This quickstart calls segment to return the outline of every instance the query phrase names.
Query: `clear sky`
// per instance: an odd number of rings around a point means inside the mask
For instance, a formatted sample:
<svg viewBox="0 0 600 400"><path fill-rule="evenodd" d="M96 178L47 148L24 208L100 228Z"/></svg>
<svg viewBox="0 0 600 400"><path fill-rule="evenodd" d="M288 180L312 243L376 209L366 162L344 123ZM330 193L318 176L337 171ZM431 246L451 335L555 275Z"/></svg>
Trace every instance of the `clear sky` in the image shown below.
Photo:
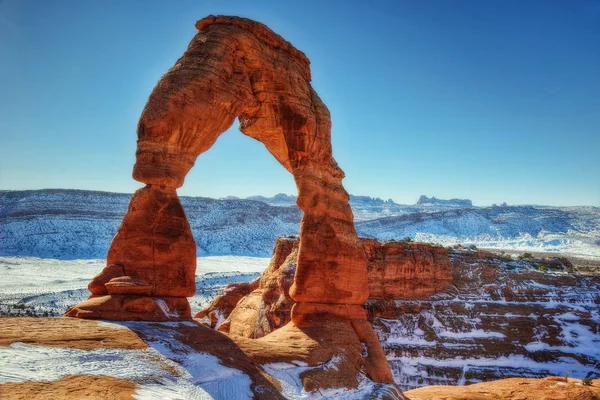
<svg viewBox="0 0 600 400"><path fill-rule="evenodd" d="M313 85L332 113L334 156L346 173L345 186L350 193L391 199L401 203L414 203L421 194L472 199L475 205L499 204L600 205L600 0L556 1L548 0L380 1L154 1L146 0L62 1L0 0L0 189L73 188L130 192L142 186L131 178L135 149L137 120L156 81L183 52L196 32L194 22L210 14L240 15L263 22L307 54L312 64ZM215 197L296 192L292 178L259 143L239 133L235 123L208 152L200 156L179 194Z"/></svg>

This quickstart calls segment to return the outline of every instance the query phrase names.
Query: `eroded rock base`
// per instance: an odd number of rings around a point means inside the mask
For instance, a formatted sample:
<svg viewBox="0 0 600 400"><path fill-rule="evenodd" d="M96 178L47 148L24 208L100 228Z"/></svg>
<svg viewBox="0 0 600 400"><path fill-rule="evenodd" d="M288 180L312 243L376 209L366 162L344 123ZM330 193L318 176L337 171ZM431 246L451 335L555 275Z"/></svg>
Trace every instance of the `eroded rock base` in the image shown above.
<svg viewBox="0 0 600 400"><path fill-rule="evenodd" d="M230 337L193 320L176 323L146 322L112 322L94 321L72 318L6 318L0 326L0 353L16 355L3 367L11 377L8 383L0 386L3 399L19 399L34 394L34 398L56 398L69 388L75 393L96 398L112 398L111 383L121 388L129 395L134 392L138 396L153 390L178 394L182 398L195 398L194 393L205 391L214 399L240 398L228 396L227 391L242 389L252 398L274 400L306 395L310 392L323 395L329 389L334 389L334 398L363 399L405 399L395 384L375 383L366 376L361 342L351 322L329 317L319 326L296 326L289 324L270 335L257 340L240 337ZM29 371L33 355L35 379L12 371ZM86 392L81 382L95 382L97 390ZM74 357L82 361L72 365ZM43 385L32 380L45 380ZM290 397L289 384L294 385ZM129 360L125 366L122 360Z"/></svg>
<svg viewBox="0 0 600 400"><path fill-rule="evenodd" d="M92 296L87 300L80 303L67 310L64 316L87 319L96 319L120 321L172 321L191 320L191 310L187 298L173 297L153 297L133 295L108 295L104 296Z"/></svg>

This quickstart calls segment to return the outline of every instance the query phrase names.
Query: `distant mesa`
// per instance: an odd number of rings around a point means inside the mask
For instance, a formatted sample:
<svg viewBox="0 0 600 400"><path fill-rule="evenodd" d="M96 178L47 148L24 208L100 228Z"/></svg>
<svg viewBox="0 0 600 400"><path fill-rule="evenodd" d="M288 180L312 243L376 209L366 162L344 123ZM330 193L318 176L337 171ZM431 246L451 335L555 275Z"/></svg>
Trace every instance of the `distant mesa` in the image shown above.
<svg viewBox="0 0 600 400"><path fill-rule="evenodd" d="M246 200L260 201L268 204L279 205L291 205L296 203L296 196L280 193L270 197L258 195L246 197ZM391 199L385 200L375 197L355 195L349 194L349 200L351 204L359 204L365 206L380 206L388 204L389 205L398 205ZM226 199L232 198L233 199L238 199L233 196L228 196Z"/></svg>
<svg viewBox="0 0 600 400"><path fill-rule="evenodd" d="M390 204L394 205L396 204L391 198L387 200L384 200L380 198L376 197L364 196L350 195L350 202L353 203L360 203L366 205L379 205Z"/></svg>
<svg viewBox="0 0 600 400"><path fill-rule="evenodd" d="M416 204L419 205L445 205L452 206L469 207L473 207L471 200L465 199L455 199L457 198L447 200L443 199L438 199L434 196L430 198L425 195L421 195L419 199Z"/></svg>
<svg viewBox="0 0 600 400"><path fill-rule="evenodd" d="M247 200L251 200L264 202L270 204L296 204L296 196L282 193L278 193L272 197L267 197L258 195L254 196L250 196L245 199Z"/></svg>
<svg viewBox="0 0 600 400"><path fill-rule="evenodd" d="M447 207L473 207L472 201L468 199L439 199L434 196L429 198L425 195L421 195L415 205L418 206L440 206L445 209ZM386 200L376 197L349 194L349 200L351 205L376 207L377 206L391 206L414 207L407 205L403 205L395 202L390 198ZM260 195L247 196L244 200L258 201L273 205L296 205L296 196L291 194L279 193L271 197ZM244 199L239 197L230 195L219 199L221 200L239 200ZM501 206L506 206L506 203L502 203Z"/></svg>

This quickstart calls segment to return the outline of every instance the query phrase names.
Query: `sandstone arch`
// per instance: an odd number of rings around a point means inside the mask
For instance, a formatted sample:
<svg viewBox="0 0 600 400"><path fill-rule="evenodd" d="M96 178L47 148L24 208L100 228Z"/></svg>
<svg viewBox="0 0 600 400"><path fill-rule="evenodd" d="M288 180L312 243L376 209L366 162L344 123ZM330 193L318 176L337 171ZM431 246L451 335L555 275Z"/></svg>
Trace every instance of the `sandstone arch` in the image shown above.
<svg viewBox="0 0 600 400"><path fill-rule="evenodd" d="M310 84L309 61L306 56L264 25L238 17L210 16L196 23L199 31L184 54L160 80L152 92L139 121L136 160L133 172L134 179L147 185L134 194L127 213L111 245L107 258L107 267L89 284L92 297L67 311L66 316L123 320L178 320L191 318L187 297L195 292L195 244L184 212L176 193L197 157L211 147L219 136L239 118L241 132L262 142L268 150L294 177L298 190L298 205L304 213L301 223L297 268L290 295L297 302L292 311L293 327L315 326L330 317L345 320L355 336L369 348L368 362L379 364L370 375L374 380L391 382L391 374L376 337L366 319L362 305L368 296L366 257L355 230L348 195L341 184L344 174L332 156L330 114Z"/></svg>

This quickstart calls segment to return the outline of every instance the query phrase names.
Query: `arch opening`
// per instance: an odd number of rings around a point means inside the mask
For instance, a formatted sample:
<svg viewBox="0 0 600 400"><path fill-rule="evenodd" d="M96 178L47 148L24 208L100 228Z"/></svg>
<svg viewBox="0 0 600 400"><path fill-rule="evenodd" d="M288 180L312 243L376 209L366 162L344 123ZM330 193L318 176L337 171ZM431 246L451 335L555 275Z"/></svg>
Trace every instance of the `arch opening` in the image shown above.
<svg viewBox="0 0 600 400"><path fill-rule="evenodd" d="M288 194L295 194L295 185L292 175L282 167L276 159L270 155L262 143L239 132L235 122L233 127L224 132L210 149L199 157L188 175L182 188L177 191L180 196L184 195L185 188L193 187L194 191L185 195L197 195L205 197L224 198L228 202L218 202L206 199L181 197L181 201L191 228L196 245L198 256L221 255L233 255L263 257L270 257L278 236L298 235L302 212L295 208L282 208L275 210L273 206L246 200L250 196L275 194L283 191ZM228 234L227 243L223 243L223 234ZM201 191L208 186L212 191L208 193ZM198 269L203 264L199 258Z"/></svg>

